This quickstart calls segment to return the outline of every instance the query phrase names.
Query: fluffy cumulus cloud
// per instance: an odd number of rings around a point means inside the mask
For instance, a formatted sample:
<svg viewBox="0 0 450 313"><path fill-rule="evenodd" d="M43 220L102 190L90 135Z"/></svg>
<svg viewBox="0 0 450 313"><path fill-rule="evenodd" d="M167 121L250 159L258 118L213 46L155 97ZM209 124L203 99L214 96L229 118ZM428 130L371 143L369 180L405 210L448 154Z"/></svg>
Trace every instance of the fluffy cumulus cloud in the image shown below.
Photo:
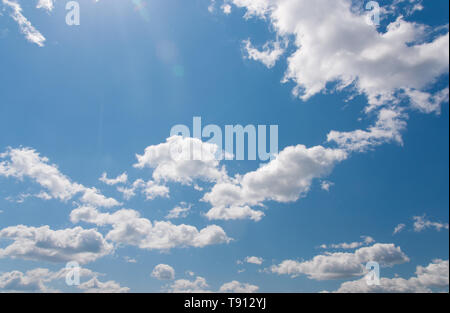
<svg viewBox="0 0 450 313"><path fill-rule="evenodd" d="M353 253L344 253L342 252L330 253L315 256L312 260L300 262L293 260L286 260L281 263L270 268L271 272L282 275L288 275L295 277L303 274L311 279L318 280L339 279L363 276L366 272L365 266L367 262L377 262L382 266L389 267L398 264L408 262L409 258L403 253L401 249L393 244L376 244L372 246L360 248Z"/></svg>
<svg viewBox="0 0 450 313"><path fill-rule="evenodd" d="M133 166L140 169L149 167L153 169L153 178L157 181L171 181L186 184L191 184L194 179L201 179L209 181L217 181L226 177L226 173L224 169L219 167L219 161L216 156L219 151L217 145L203 142L199 139L179 136L174 136L167 139L165 143L150 146L146 148L144 154L140 155L136 155L138 162Z"/></svg>
<svg viewBox="0 0 450 313"><path fill-rule="evenodd" d="M213 208L205 215L210 219L240 219L249 218L256 221L260 220L264 213L250 208L250 206L262 206L264 201L272 200L279 202L292 202L297 200L309 191L313 180L329 173L335 164L346 159L347 155L345 151L338 149L329 149L319 146L308 148L302 145L286 147L275 159L256 170L237 177L235 181L229 181L219 182L203 197L203 201L209 202Z"/></svg>
<svg viewBox="0 0 450 313"><path fill-rule="evenodd" d="M49 290L45 284L48 279L49 271L45 269L36 269L23 273L19 271L13 271L0 274L0 291L27 292L48 292Z"/></svg>
<svg viewBox="0 0 450 313"><path fill-rule="evenodd" d="M11 177L21 180L25 178L30 179L46 190L40 194L42 199L58 199L62 201L66 201L73 198L76 194L81 194L80 201L87 204L96 206L111 207L121 205L118 201L112 198L107 198L95 188L89 188L77 183L71 181L67 176L60 172L57 166L53 164L49 164L48 158L40 156L40 154L31 148L24 148L14 149L10 148L5 152L0 154L0 176Z"/></svg>
<svg viewBox="0 0 450 313"><path fill-rule="evenodd" d="M250 256L245 258L245 262L248 263L257 265L261 265L263 262L264 261L263 258L254 256Z"/></svg>
<svg viewBox="0 0 450 313"><path fill-rule="evenodd" d="M137 246L143 249L155 250L167 250L177 247L204 247L210 245L227 243L231 240L222 228L216 225L210 225L200 230L193 226L187 225L175 225L169 222L151 221L145 218L140 217L139 211L124 209L111 213L102 213L92 207L79 207L71 212L70 217L73 223L83 222L95 224L100 226L111 225L112 229L107 234L105 238L118 243Z"/></svg>
<svg viewBox="0 0 450 313"><path fill-rule="evenodd" d="M181 279L174 282L168 287L168 291L174 293L209 293L213 292L207 282L205 278L198 276L193 280ZM259 290L258 286L246 283L242 283L238 281L231 281L233 282L226 283L221 286L218 291L220 293L253 293Z"/></svg>
<svg viewBox="0 0 450 313"><path fill-rule="evenodd" d="M393 235L395 235L403 231L406 227L406 225L402 223L400 224L399 224L394 228Z"/></svg>
<svg viewBox="0 0 450 313"><path fill-rule="evenodd" d="M364 277L355 281L344 282L336 292L343 293L420 293L436 291L444 291L448 292L449 280L449 261L437 259L425 267L419 265L416 269L416 275L408 279L400 278L402 277L388 278L381 277L379 285L369 285Z"/></svg>
<svg viewBox="0 0 450 313"><path fill-rule="evenodd" d="M18 2L14 0L2 0L3 5L7 8L10 13L10 15L13 19L18 25L20 30L27 40L41 47L44 47L45 38L31 23L22 13L22 8ZM44 1L40 0L40 2L44 3Z"/></svg>
<svg viewBox="0 0 450 313"><path fill-rule="evenodd" d="M151 276L159 280L171 280L175 279L175 271L171 266L164 264L163 264L156 265L151 274Z"/></svg>
<svg viewBox="0 0 450 313"><path fill-rule="evenodd" d="M426 42L427 28L423 25L406 21L401 17L390 23L384 33L379 32L376 27L367 22L366 12L359 10L348 0L318 0L313 7L308 0L233 0L234 5L247 9L246 17L256 16L268 19L279 36L294 36L296 49L288 59L288 67L285 79L296 83L295 93L305 100L316 94L325 91L328 83L338 82L338 89L353 84L357 91L367 96L372 105L384 100L393 99L397 91L420 90L424 88L442 74L448 73L448 32Z"/></svg>
<svg viewBox="0 0 450 313"><path fill-rule="evenodd" d="M129 186L121 186L117 187L117 190L122 193L124 198L127 200L129 200L135 196L137 191L139 191L144 195L147 200L152 200L158 197L169 197L169 189L167 186L159 184L151 180L145 181L142 179L137 179Z"/></svg>
<svg viewBox="0 0 450 313"><path fill-rule="evenodd" d="M199 276L194 280L189 280L183 279L177 280L172 284L169 287L168 291L174 293L210 293L209 286L205 278Z"/></svg>
<svg viewBox="0 0 450 313"><path fill-rule="evenodd" d="M246 283L241 283L238 281L231 281L233 282L226 283L221 286L219 290L219 292L224 293L253 293L258 292L259 288L258 286Z"/></svg>
<svg viewBox="0 0 450 313"><path fill-rule="evenodd" d="M0 291L11 292L55 292L59 291L49 287L48 284L56 280L65 279L68 270L64 268L57 272L53 272L44 268L35 268L37 269L30 270L24 273L20 271L13 271L2 273L0 275ZM95 277L100 274L91 271L91 270L83 268L79 268L80 277Z"/></svg>
<svg viewBox="0 0 450 313"><path fill-rule="evenodd" d="M31 227L20 225L5 228L0 231L0 239L12 240L12 242L4 248L0 250L0 258L17 258L31 260L57 262L63 262L76 261L82 264L94 261L113 252L113 245L107 242L103 235L94 229L85 229L78 227L59 230L52 230L49 226L35 227Z"/></svg>
<svg viewBox="0 0 450 313"><path fill-rule="evenodd" d="M97 277L93 277L92 279L79 285L78 288L82 290L87 293L125 293L129 292L130 289L127 287L121 287L120 284L114 281L110 281L104 282L99 281Z"/></svg>
<svg viewBox="0 0 450 313"><path fill-rule="evenodd" d="M329 91L341 91L346 88L357 94L365 95L368 100L367 112L380 108L378 119L373 126L366 130L343 132L334 131L329 134L328 140L352 151L362 151L385 142L401 142L401 131L405 128L407 115L401 110L401 104L407 102L410 108L426 113L439 113L442 103L448 102L448 87L432 93L429 88L441 75L448 75L449 63L449 40L448 27L439 27L435 29L418 23L406 21L403 16L421 9L420 3L412 1L405 14L398 11L399 0L381 9L385 16L398 15L397 19L390 21L383 32L368 21L367 11L357 6L360 2L345 0L315 0L313 7L309 0L231 0L233 4L245 10L244 18L259 18L268 22L278 38L293 38L293 52L287 59L287 67L283 81L295 83L294 94L305 100L317 94ZM268 67L272 67L283 51L279 48L266 46L263 51L257 51L247 39L245 44L248 57L262 62Z"/></svg>

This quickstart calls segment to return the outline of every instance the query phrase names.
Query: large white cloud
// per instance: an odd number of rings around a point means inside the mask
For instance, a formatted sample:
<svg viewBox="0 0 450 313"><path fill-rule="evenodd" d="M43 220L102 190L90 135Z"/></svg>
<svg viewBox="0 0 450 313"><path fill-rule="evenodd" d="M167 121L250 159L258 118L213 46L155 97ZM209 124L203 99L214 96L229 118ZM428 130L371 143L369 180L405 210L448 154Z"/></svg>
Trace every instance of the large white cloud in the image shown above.
<svg viewBox="0 0 450 313"><path fill-rule="evenodd" d="M402 108L406 102L410 108L426 113L439 113L442 103L448 102L448 87L434 93L430 92L432 85L443 75L449 75L449 39L448 26L433 28L417 23L406 21L403 15L397 10L398 0L381 9L384 18L396 14L398 18L389 22L385 31L378 30L377 27L368 23L367 12L356 4L363 3L349 0L316 0L312 6L310 0L231 0L237 7L246 9L245 19L254 17L266 20L278 38L293 38L294 51L287 59L287 68L283 81L295 83L294 93L305 101L316 94L330 91L340 91L346 88L356 94L366 95L368 101L367 112L377 109L382 109L378 114L378 120L367 130L359 130L343 132L331 131L327 141L337 143L340 147L355 151L363 151L385 142L402 142L401 133L405 128L407 115ZM244 40L250 58L263 62L267 67L272 67L281 54L280 49L257 51L251 45L249 40ZM420 3L413 1L407 7L406 15L423 8Z"/></svg>
<svg viewBox="0 0 450 313"><path fill-rule="evenodd" d="M279 202L292 202L297 200L309 191L313 180L329 173L335 164L346 159L348 153L339 149L329 149L319 146L308 148L302 145L286 147L275 159L256 170L237 177L234 181L219 182L203 197L203 201L209 202L214 207L205 215L210 219L241 219L248 218L258 221L264 214L260 211L253 210L248 206L262 206L264 201L273 200Z"/></svg>
<svg viewBox="0 0 450 313"><path fill-rule="evenodd" d="M78 227L59 230L52 230L49 226L35 227L31 227L21 225L4 228L0 232L0 239L6 239L14 241L0 251L0 258L19 258L29 260L33 260L55 262L63 262L76 261L82 264L94 261L99 258L109 254L113 252L113 245L107 242L103 235L94 229L85 229Z"/></svg>
<svg viewBox="0 0 450 313"><path fill-rule="evenodd" d="M167 142L157 145L153 145L146 148L144 154L140 155L136 155L138 161L134 166L137 168L153 168L153 178L157 181L170 181L179 182L185 184L191 184L194 179L201 179L211 181L217 181L226 177L226 173L224 169L219 167L219 161L216 157L218 150L218 146L214 144L202 142L200 139L177 136L172 136L165 141Z"/></svg>
<svg viewBox="0 0 450 313"><path fill-rule="evenodd" d="M40 154L31 148L24 148L14 149L10 148L5 152L0 154L0 160L4 159L0 164L0 176L11 177L21 180L28 178L34 181L46 190L44 198L49 199L53 198L65 201L71 199L77 194L81 193L80 201L87 204L96 206L111 207L121 205L118 201L112 198L107 198L95 188L89 188L72 181L65 175L61 173L56 165L50 164L48 158L40 156Z"/></svg>
<svg viewBox="0 0 450 313"><path fill-rule="evenodd" d="M157 221L153 222L145 218L141 218L139 212L132 210L124 209L111 213L102 213L92 207L81 207L72 211L70 217L72 222L77 223L81 221L95 224L100 226L107 225L112 225L112 229L106 234L106 239L119 243L133 245L137 246L143 249L155 250L166 250L177 247L204 247L209 245L227 243L231 240L222 228L216 225L210 225L200 230L193 226L187 225L175 225L169 222L162 221Z"/></svg>
<svg viewBox="0 0 450 313"><path fill-rule="evenodd" d="M377 262L382 266L391 266L409 261L409 258L403 253L401 249L393 244L376 244L372 246L360 248L353 253L344 253L342 252L330 253L315 256L312 260L300 262L293 260L286 260L279 264L272 266L270 270L274 273L288 275L295 277L302 274L307 275L308 278L318 280L338 279L356 277L364 275L366 272L365 266L367 262Z"/></svg>
<svg viewBox="0 0 450 313"><path fill-rule="evenodd" d="M41 9L43 9L49 12L53 11L54 5L55 0L38 0L38 2L36 6L36 8Z"/></svg>
<svg viewBox="0 0 450 313"><path fill-rule="evenodd" d="M288 59L288 67L285 79L296 83L295 93L305 99L326 90L327 84L337 82L340 89L353 84L357 91L368 96L370 104L380 104L380 101L392 99L397 91L419 90L425 88L442 74L448 73L448 33L436 37L426 42L427 29L424 25L406 21L401 17L389 24L385 33L379 32L376 27L367 22L366 12L356 9L351 0L317 0L313 5L307 0L233 0L234 5L247 9L246 17L255 16L267 18L279 36L294 36L296 49Z"/></svg>
<svg viewBox="0 0 450 313"><path fill-rule="evenodd" d="M444 260L436 259L426 267L418 266L416 270L416 276L406 279L400 277L390 278L381 277L379 285L369 285L364 277L355 281L344 282L336 292L343 293L417 293L432 292L434 288L438 291L448 291L449 281L449 264L448 260Z"/></svg>

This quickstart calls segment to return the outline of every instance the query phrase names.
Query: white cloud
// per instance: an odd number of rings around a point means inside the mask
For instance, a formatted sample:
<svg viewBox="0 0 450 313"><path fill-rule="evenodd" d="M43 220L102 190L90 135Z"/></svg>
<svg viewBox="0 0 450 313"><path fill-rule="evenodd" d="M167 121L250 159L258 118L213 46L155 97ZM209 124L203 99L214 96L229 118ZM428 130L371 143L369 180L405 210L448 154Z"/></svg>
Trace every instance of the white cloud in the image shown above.
<svg viewBox="0 0 450 313"><path fill-rule="evenodd" d="M349 0L317 0L312 7L309 0L232 0L235 5L246 10L245 18L257 17L269 22L269 29L275 31L277 38L285 38L294 37L294 51L287 59L288 64L283 81L295 83L294 94L305 101L317 94L346 89L358 94L365 95L369 103L366 112L382 109L378 114L378 121L367 130L358 130L345 132L333 131L328 135L328 142L335 142L341 147L353 151L364 151L386 142L402 143L401 133L405 128L407 115L402 111L405 105L426 113L435 112L439 114L442 103L448 102L448 88L434 93L429 91L435 81L443 75L448 75L449 63L449 41L448 26L432 28L422 24L405 21L398 9L398 2L382 9L386 14L395 14L399 17L388 24L386 31L381 32L374 26L368 24L365 10L357 5L362 3ZM255 53L253 59L265 60L266 66L274 63L267 53L260 55L256 50L249 50ZM408 15L423 8L420 2L412 2L407 7ZM248 40L247 45L252 48Z"/></svg>
<svg viewBox="0 0 450 313"><path fill-rule="evenodd" d="M140 169L148 167L153 169L153 177L155 181L172 181L190 185L194 179L201 179L209 181L217 181L227 177L226 173L224 168L219 169L219 162L216 157L218 150L218 146L210 143L205 143L198 139L194 138L183 138L180 136L174 136L167 139L165 143L160 144L147 147L143 155L136 155L138 162L133 166Z"/></svg>
<svg viewBox="0 0 450 313"><path fill-rule="evenodd" d="M405 90L406 95L410 98L411 106L416 109L424 113L432 113L434 112L440 115L442 103L448 103L449 99L449 89L448 87L433 95L429 93L416 90Z"/></svg>
<svg viewBox="0 0 450 313"><path fill-rule="evenodd" d="M120 284L114 281L101 282L96 278L98 277L93 277L92 279L86 282L79 285L78 288L84 290L84 292L89 293L125 293L129 292L130 289L127 287L121 287Z"/></svg>
<svg viewBox="0 0 450 313"><path fill-rule="evenodd" d="M168 291L174 293L211 293L210 287L207 282L205 278L199 276L194 280L189 280L183 279L177 280L169 286ZM226 283L221 286L218 292L223 293L253 293L258 291L259 287L257 286L246 283L241 283L237 281L231 281L233 282Z"/></svg>
<svg viewBox="0 0 450 313"><path fill-rule="evenodd" d="M219 292L224 293L254 293L258 291L259 287L255 285L253 285L246 283L241 283L237 281L231 281L233 282L226 283L221 286Z"/></svg>
<svg viewBox="0 0 450 313"><path fill-rule="evenodd" d="M210 225L200 230L193 226L187 225L175 225L169 222L152 222L145 218L141 218L139 212L132 210L123 209L112 213L102 213L91 207L80 207L71 212L70 217L72 222L77 223L81 221L94 224L101 226L108 225L112 225L112 230L106 235L106 239L119 243L137 246L143 249L155 250L167 250L177 247L188 247L188 246L201 248L209 245L227 243L231 240L220 226Z"/></svg>
<svg viewBox="0 0 450 313"><path fill-rule="evenodd" d="M404 224L398 224L395 228L393 232L393 235L395 235L401 232L405 229L406 225Z"/></svg>
<svg viewBox="0 0 450 313"><path fill-rule="evenodd" d="M271 68L275 65L279 58L284 54L285 50L279 41L272 41L265 43L261 50L259 50L252 45L250 39L243 41L244 47L246 54L246 58L253 60L263 63L266 67Z"/></svg>
<svg viewBox="0 0 450 313"><path fill-rule="evenodd" d="M151 180L146 182L142 179L136 179L129 187L125 187L121 186L117 187L117 190L122 193L124 198L127 200L129 200L136 195L136 191L140 190L142 194L146 197L147 200L152 200L158 197L164 197L169 198L169 189L166 185L161 185Z"/></svg>
<svg viewBox="0 0 450 313"><path fill-rule="evenodd" d="M52 272L44 268L35 268L37 269L30 270L24 273L16 270L14 271L4 273L0 273L0 291L13 292L56 292L58 291L48 287L47 284L55 280L66 278L67 270L64 268L57 272ZM80 277L94 277L100 274L84 268L79 268Z"/></svg>
<svg viewBox="0 0 450 313"><path fill-rule="evenodd" d="M43 47L46 39L30 22L22 13L22 9L19 3L13 0L2 0L3 4L7 6L12 10L10 14L12 18L16 21L19 26L20 30L27 40L38 45L38 46Z"/></svg>
<svg viewBox="0 0 450 313"><path fill-rule="evenodd" d="M231 5L230 5L226 3L224 3L221 7L221 8L225 15L231 14L232 9Z"/></svg>
<svg viewBox="0 0 450 313"><path fill-rule="evenodd" d="M53 10L54 6L54 1L56 0L38 0L38 2L36 8L41 9L43 9L49 12L51 12Z"/></svg>
<svg viewBox="0 0 450 313"><path fill-rule="evenodd" d="M295 93L305 100L318 93L326 90L328 83L338 82L338 89L353 84L357 91L368 96L370 104L378 104L382 101L392 99L396 91L409 89L420 90L426 87L442 74L448 73L448 33L428 42L424 42L427 33L424 25L405 21L400 17L389 25L385 33L380 33L374 26L367 23L366 12L355 10L350 0L318 0L312 7L309 0L233 0L234 4L247 9L247 16L267 17L279 36L294 35L296 50L288 59L288 67L285 78L296 83Z"/></svg>
<svg viewBox="0 0 450 313"><path fill-rule="evenodd" d="M360 236L363 240L359 242L332 244L328 245L324 244L320 246L323 249L354 249L367 245L374 243L375 241L372 237L368 236Z"/></svg>
<svg viewBox="0 0 450 313"><path fill-rule="evenodd" d="M126 172L123 173L115 178L109 179L106 172L105 171L99 179L101 181L108 185L124 184L127 182L128 178L128 176Z"/></svg>
<svg viewBox="0 0 450 313"><path fill-rule="evenodd" d="M49 270L39 269L34 270L24 273L17 271L13 271L5 273L0 273L0 290L6 291L25 292L47 292L48 290L44 283L46 278L42 276L47 276Z"/></svg>
<svg viewBox="0 0 450 313"><path fill-rule="evenodd" d="M343 283L336 292L343 293L418 293L431 292L435 289L448 292L449 280L449 264L448 260L442 260L436 259L426 267L418 266L416 270L416 276L406 279L398 277L394 278L388 278L382 277L380 280L380 285L368 285L364 277L358 280Z"/></svg>
<svg viewBox="0 0 450 313"><path fill-rule="evenodd" d="M203 277L196 277L196 279L192 281L184 279L176 280L169 288L169 292L176 293L209 293L212 291L208 290L209 286L206 281Z"/></svg>
<svg viewBox="0 0 450 313"><path fill-rule="evenodd" d="M229 207L214 207L209 210L205 215L208 219L213 220L235 220L250 219L256 222L260 221L265 215L262 211L253 210L248 206L233 206Z"/></svg>
<svg viewBox="0 0 450 313"><path fill-rule="evenodd" d="M159 280L173 280L175 277L175 271L171 266L164 264L163 264L156 265L151 274L151 276Z"/></svg>
<svg viewBox="0 0 450 313"><path fill-rule="evenodd" d="M275 159L256 170L236 177L235 181L218 182L209 193L205 194L202 200L210 203L214 207L205 215L210 219L237 219L250 218L256 221L260 220L263 215L261 211L252 210L249 206L262 206L264 201L272 200L279 202L293 202L306 195L309 190L313 180L328 174L335 164L346 159L347 155L345 151L338 149L329 149L319 146L308 148L302 145L286 147Z"/></svg>
<svg viewBox="0 0 450 313"><path fill-rule="evenodd" d="M337 143L339 147L351 151L363 152L387 142L396 142L401 145L403 144L401 133L406 127L406 123L405 120L407 116L397 110L389 109L381 109L378 113L377 122L367 130L356 130L347 132L331 131L327 136L327 141Z"/></svg>
<svg viewBox="0 0 450 313"><path fill-rule="evenodd" d="M330 191L330 189L334 184L333 182L327 181L322 181L321 185L321 189L326 191Z"/></svg>
<svg viewBox="0 0 450 313"><path fill-rule="evenodd" d="M183 202L179 205L172 209L166 217L166 219L170 219L185 218L189 213L191 209L192 205L188 205L187 203Z"/></svg>
<svg viewBox="0 0 450 313"><path fill-rule="evenodd" d="M416 232L420 232L428 228L433 228L438 231L442 230L443 229L449 229L449 224L447 223L433 222L427 219L425 215L421 216L417 216L413 217L414 221L414 231Z"/></svg>
<svg viewBox="0 0 450 313"><path fill-rule="evenodd" d="M252 264L259 265L261 265L263 262L264 261L263 258L254 256L250 256L245 258L245 262Z"/></svg>
<svg viewBox="0 0 450 313"><path fill-rule="evenodd" d="M7 159L0 162L0 176L11 177L21 180L28 177L48 191L40 193L42 199L47 199L51 198L58 199L62 201L66 201L73 198L76 194L81 193L82 195L80 199L83 203L91 205L109 207L120 205L118 201L112 198L107 198L103 195L95 188L89 188L77 183L73 182L66 176L60 172L56 165L50 164L48 158L41 157L39 153L32 149L27 148L14 149L10 148L4 153L0 154L0 159Z"/></svg>
<svg viewBox="0 0 450 313"><path fill-rule="evenodd" d="M5 228L0 231L0 239L6 239L14 241L0 251L0 258L19 258L29 260L33 260L55 262L63 262L76 261L82 264L94 261L113 252L113 245L105 240L102 234L93 229L84 229L80 227L76 227L71 229L53 230L48 226L43 226L38 228L20 225Z"/></svg>
<svg viewBox="0 0 450 313"><path fill-rule="evenodd" d="M302 262L291 260L286 260L278 265L274 265L269 269L274 273L288 275L296 277L302 274L307 275L308 278L316 280L340 279L361 276L366 273L365 264L368 262L378 262L381 266L385 266L389 267L398 264L408 262L409 258L401 251L400 247L397 247L393 244L376 244L372 246L360 248L353 253L345 253L341 252L333 253L327 253L323 255L316 255L312 260Z"/></svg>

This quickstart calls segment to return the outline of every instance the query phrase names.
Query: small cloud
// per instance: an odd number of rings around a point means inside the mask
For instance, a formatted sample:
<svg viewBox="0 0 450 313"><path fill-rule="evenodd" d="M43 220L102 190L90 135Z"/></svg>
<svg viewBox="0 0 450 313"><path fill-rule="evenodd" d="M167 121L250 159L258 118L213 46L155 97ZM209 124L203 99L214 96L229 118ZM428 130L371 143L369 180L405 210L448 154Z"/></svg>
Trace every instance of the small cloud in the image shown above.
<svg viewBox="0 0 450 313"><path fill-rule="evenodd" d="M180 205L172 209L166 217L166 219L172 219L183 218L187 217L192 206L191 204L187 205L187 203L183 202L179 204Z"/></svg>
<svg viewBox="0 0 450 313"><path fill-rule="evenodd" d="M329 181L322 181L321 185L321 189L327 191L327 192L331 190L330 189L333 185L334 187L334 183Z"/></svg>
<svg viewBox="0 0 450 313"><path fill-rule="evenodd" d="M108 185L124 184L127 182L128 178L127 173L125 172L115 178L113 178L109 179L106 172L105 171L99 179L102 182Z"/></svg>
<svg viewBox="0 0 450 313"><path fill-rule="evenodd" d="M171 266L164 264L160 264L156 266L151 274L151 276L159 280L173 280L175 277L175 271Z"/></svg>
<svg viewBox="0 0 450 313"><path fill-rule="evenodd" d="M263 258L252 256L250 257L246 257L245 262L248 263L257 265L261 265L263 262L264 261Z"/></svg>
<svg viewBox="0 0 450 313"><path fill-rule="evenodd" d="M428 228L433 228L438 231L440 231L443 229L449 229L449 223L433 222L427 219L425 215L422 216L414 216L413 219L415 221L413 226L415 232L420 232Z"/></svg>
<svg viewBox="0 0 450 313"><path fill-rule="evenodd" d="M232 10L231 5L225 3L225 4L222 5L221 8L224 13L225 14L227 15L231 13Z"/></svg>
<svg viewBox="0 0 450 313"><path fill-rule="evenodd" d="M404 224L398 224L395 228L393 234L394 235L395 235L401 232L405 229L406 225Z"/></svg>
<svg viewBox="0 0 450 313"><path fill-rule="evenodd" d="M133 258L128 257L130 256L125 256L124 259L127 263L137 263L137 260Z"/></svg>

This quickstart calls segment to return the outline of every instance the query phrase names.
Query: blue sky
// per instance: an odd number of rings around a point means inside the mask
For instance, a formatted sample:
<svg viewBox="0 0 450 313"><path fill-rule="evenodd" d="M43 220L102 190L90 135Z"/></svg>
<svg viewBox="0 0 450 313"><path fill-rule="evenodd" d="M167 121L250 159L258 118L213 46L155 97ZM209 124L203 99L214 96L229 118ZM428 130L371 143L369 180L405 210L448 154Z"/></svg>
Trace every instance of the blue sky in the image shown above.
<svg viewBox="0 0 450 313"><path fill-rule="evenodd" d="M66 0L54 1L54 6L36 7L39 1L1 0L0 11L0 291L129 291L133 292L202 291L310 292L331 291L448 291L449 220L448 1L381 1L381 26L363 24L365 1L319 1L313 6L302 0L164 1L80 0L80 26L66 26ZM152 157L161 151L174 125L184 124L192 128L193 116L200 116L204 125L279 125L279 157L261 168L261 161L223 161L218 164L200 163L211 175L198 176L191 163L182 164ZM66 286L61 271L69 261L78 261L85 270L80 286ZM369 260L381 263L381 286L371 287L365 285L363 268ZM17 18L18 11L46 41L29 38ZM168 212L176 207L189 208L188 216L168 220ZM106 183L98 179L105 173L110 180L126 172L126 181ZM120 188L134 190L135 195L127 200ZM236 198L227 196L230 189L238 190ZM250 219L257 212L264 212L262 219ZM223 165L228 173L216 178ZM329 246L353 242L352 247ZM136 155L149 157L140 163ZM151 195L143 193L152 186ZM193 138L179 138L179 143Z"/></svg>

